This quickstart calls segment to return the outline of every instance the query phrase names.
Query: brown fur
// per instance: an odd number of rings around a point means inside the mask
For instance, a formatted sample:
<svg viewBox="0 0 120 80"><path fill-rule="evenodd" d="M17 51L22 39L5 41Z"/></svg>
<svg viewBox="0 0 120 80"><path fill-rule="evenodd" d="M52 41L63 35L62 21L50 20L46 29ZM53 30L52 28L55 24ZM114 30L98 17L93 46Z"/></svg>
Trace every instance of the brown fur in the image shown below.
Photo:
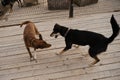
<svg viewBox="0 0 120 80"><path fill-rule="evenodd" d="M26 21L24 22L19 26L22 27L22 25L26 24L26 26L24 30L23 36L25 44L26 47L28 51L30 56L30 60L36 60L35 56L33 57L31 53L29 48L31 47L35 48L33 49L35 50L39 48L41 49L46 48L48 48L52 45L47 43L43 40L42 36L38 31L36 27L33 22L29 21ZM39 39L36 38L35 35L39 35Z"/></svg>

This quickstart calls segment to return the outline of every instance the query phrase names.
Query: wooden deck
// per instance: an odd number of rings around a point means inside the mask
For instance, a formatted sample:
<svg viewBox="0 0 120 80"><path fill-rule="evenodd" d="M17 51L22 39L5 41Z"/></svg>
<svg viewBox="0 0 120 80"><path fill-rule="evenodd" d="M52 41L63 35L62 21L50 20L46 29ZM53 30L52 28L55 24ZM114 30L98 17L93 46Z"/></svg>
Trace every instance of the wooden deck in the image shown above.
<svg viewBox="0 0 120 80"><path fill-rule="evenodd" d="M56 55L56 53L60 52L65 46L64 39L63 37L59 37L55 39L49 36L52 31L53 27L55 23L58 23L65 26L76 29L93 31L104 35L107 37L111 36L112 32L110 22L110 18L113 13L119 25L120 23L120 0L99 0L99 3L92 5L84 7L75 7L74 16L74 18L68 18L68 10L56 11L51 11L47 10L47 8L46 3L44 6L40 5L35 6L26 8L21 8L21 9L16 6L14 8L14 13L10 14L8 21L0 21L0 27L1 25L0 32L0 80L120 80L120 36L117 36L115 40L109 45L107 51L103 53L98 56L99 57L101 61L95 65L89 68L89 64L94 60L88 55L89 56L83 56L87 54L88 54L88 46L81 46L78 48L74 48L74 47L70 50L66 52L61 56ZM24 45L22 32L23 34L24 27L20 28L18 24L26 20L30 20L34 22L37 27L39 31L42 35L44 40L53 45L52 46L51 48L38 50L35 53L33 49L32 50L33 54L37 53L38 64L33 61L34 62L30 62L28 53Z"/></svg>

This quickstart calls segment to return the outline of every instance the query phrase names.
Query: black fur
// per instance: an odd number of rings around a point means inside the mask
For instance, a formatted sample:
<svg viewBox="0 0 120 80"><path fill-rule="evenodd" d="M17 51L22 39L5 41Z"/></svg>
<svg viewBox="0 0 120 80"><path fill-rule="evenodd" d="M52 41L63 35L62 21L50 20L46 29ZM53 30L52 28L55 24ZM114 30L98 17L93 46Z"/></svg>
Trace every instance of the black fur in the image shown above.
<svg viewBox="0 0 120 80"><path fill-rule="evenodd" d="M111 36L108 38L101 34L93 32L81 30L71 29L68 31L68 28L60 25L59 24L55 24L53 31L50 36L52 36L54 34L60 33L61 36L65 37L65 40L66 46L63 50L62 52L66 51L67 50L71 49L72 45L72 44L83 45L81 46L89 45L90 49L89 47L89 55L96 60L93 64L97 63L98 61L99 63L99 60L97 56L99 54L102 52L105 52L109 43L111 43L118 34L119 32L119 26L116 21L113 15L112 16L110 21L111 23L113 32L112 36Z"/></svg>
<svg viewBox="0 0 120 80"><path fill-rule="evenodd" d="M21 0L2 0L1 2L3 6L10 5L11 7L12 8L15 2L18 2L19 6L20 4L22 8L22 4Z"/></svg>

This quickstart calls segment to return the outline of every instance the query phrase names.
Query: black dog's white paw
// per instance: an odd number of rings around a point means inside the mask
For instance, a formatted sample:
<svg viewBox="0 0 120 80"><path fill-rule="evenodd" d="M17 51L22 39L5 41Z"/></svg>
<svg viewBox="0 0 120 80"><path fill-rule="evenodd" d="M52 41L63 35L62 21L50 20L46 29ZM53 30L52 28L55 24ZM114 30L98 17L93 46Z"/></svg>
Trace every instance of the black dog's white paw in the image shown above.
<svg viewBox="0 0 120 80"><path fill-rule="evenodd" d="M60 55L60 53L55 53L56 55Z"/></svg>

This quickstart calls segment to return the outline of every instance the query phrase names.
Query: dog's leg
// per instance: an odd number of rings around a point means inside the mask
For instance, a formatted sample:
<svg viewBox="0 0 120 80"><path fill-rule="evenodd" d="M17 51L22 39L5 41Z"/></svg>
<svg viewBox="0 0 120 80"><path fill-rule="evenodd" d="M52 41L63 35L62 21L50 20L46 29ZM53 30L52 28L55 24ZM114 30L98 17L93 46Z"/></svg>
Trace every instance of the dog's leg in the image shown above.
<svg viewBox="0 0 120 80"><path fill-rule="evenodd" d="M37 64L37 58L36 53L34 53L34 57L30 51L30 50L27 46L27 49L29 53L30 57L30 61L35 61Z"/></svg>
<svg viewBox="0 0 120 80"><path fill-rule="evenodd" d="M34 58L31 52L30 53L30 49L27 47L26 47L30 56L30 61L33 61L34 59Z"/></svg>
<svg viewBox="0 0 120 80"><path fill-rule="evenodd" d="M13 10L12 7L13 9L13 4L10 4L10 13L14 12L13 11Z"/></svg>
<svg viewBox="0 0 120 80"><path fill-rule="evenodd" d="M98 57L97 56L98 52L99 53L101 52L97 50L100 50L96 47L98 46L94 47L90 47L89 51L89 55L96 60L89 65L91 66L95 64L100 61Z"/></svg>
<svg viewBox="0 0 120 80"><path fill-rule="evenodd" d="M96 60L89 65L92 66L99 62L100 61L98 57L97 56L93 58Z"/></svg>
<svg viewBox="0 0 120 80"><path fill-rule="evenodd" d="M37 64L37 57L35 52L34 54L34 59Z"/></svg>
<svg viewBox="0 0 120 80"><path fill-rule="evenodd" d="M58 54L62 54L66 51L70 49L71 49L72 45L73 44L67 41L65 41L66 43L66 47Z"/></svg>

